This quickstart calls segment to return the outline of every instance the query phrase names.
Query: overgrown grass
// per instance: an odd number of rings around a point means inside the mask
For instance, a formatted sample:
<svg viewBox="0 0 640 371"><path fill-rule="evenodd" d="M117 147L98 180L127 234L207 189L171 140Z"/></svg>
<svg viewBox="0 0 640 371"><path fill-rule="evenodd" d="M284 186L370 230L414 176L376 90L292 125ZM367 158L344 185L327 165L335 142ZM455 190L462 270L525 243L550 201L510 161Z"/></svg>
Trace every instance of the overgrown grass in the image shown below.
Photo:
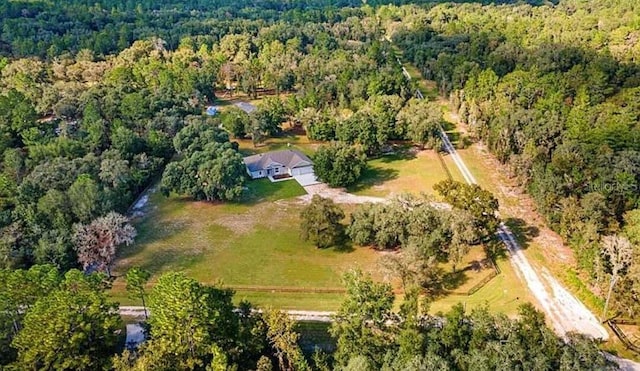
<svg viewBox="0 0 640 371"><path fill-rule="evenodd" d="M599 312L594 313L598 316L600 316L604 307L605 302L604 302L603 298L597 296L587 287L574 269L568 269L563 281L569 288L573 292L577 295L580 300L586 304L589 308L595 309L599 311Z"/></svg>

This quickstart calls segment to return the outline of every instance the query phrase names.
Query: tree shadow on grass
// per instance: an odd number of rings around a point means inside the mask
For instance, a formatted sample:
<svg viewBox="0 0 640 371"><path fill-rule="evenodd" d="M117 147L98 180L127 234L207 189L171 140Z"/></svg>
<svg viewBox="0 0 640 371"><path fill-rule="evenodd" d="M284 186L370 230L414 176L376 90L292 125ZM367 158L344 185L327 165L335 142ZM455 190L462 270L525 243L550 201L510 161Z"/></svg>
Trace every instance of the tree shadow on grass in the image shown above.
<svg viewBox="0 0 640 371"><path fill-rule="evenodd" d="M381 155L375 158L376 159L384 163L390 163L398 161L405 161L415 159L417 152L413 146L408 144L402 143L404 144L394 146L393 151Z"/></svg>
<svg viewBox="0 0 640 371"><path fill-rule="evenodd" d="M461 270L457 270L456 272L448 272L443 275L442 280L442 285L443 289L448 290L453 290L463 285L468 282L469 278L465 272L471 267L467 267Z"/></svg>
<svg viewBox="0 0 640 371"><path fill-rule="evenodd" d="M334 251L341 253L349 253L354 251L353 243L352 241L347 234L345 228L343 228L334 248L333 246Z"/></svg>
<svg viewBox="0 0 640 371"><path fill-rule="evenodd" d="M504 243L497 236L490 240L485 242L483 246L484 246L485 252L488 258L492 259L493 261L504 260L508 258L508 251Z"/></svg>
<svg viewBox="0 0 640 371"><path fill-rule="evenodd" d="M352 193L361 191L369 189L375 186L380 185L387 181L398 178L399 171L395 169L390 169L374 167L367 167L364 171L359 181L354 185L350 186L347 190Z"/></svg>
<svg viewBox="0 0 640 371"><path fill-rule="evenodd" d="M529 224L521 218L508 218L503 221L509 228L520 245L521 249L526 249L529 247L532 240L539 235L540 232L538 228L534 226Z"/></svg>

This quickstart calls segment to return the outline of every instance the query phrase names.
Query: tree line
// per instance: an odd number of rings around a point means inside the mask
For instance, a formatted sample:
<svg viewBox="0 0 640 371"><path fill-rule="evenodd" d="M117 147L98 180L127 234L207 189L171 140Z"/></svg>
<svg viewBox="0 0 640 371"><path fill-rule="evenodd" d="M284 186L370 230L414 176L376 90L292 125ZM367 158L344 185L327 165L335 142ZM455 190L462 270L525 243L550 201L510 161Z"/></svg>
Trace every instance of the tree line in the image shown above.
<svg viewBox="0 0 640 371"><path fill-rule="evenodd" d="M375 282L359 271L348 272L343 278L347 293L328 330L337 349L331 354L318 349L313 353L303 352L299 344L300 334L295 322L285 313L270 309L257 311L248 303L233 304L233 291L219 287L203 285L179 273L168 272L160 276L150 292L146 292L144 271L135 268L127 274L127 288L133 297L145 296L150 313L145 325L146 340L134 349L124 348L124 326L118 312L118 304L108 299L105 293L110 284L103 273L85 274L75 269L61 275L54 266L36 265L27 270L0 270L0 364L7 369L114 370L368 370L425 369L461 370L486 369L523 369L594 370L617 369L602 354L593 340L571 333L566 340L557 337L545 324L544 315L528 304L521 306L519 319L512 319L500 314L491 314L483 307L467 312L461 304L437 316L427 314L428 303L420 299L416 291L408 292L398 310L394 310L394 295L389 285Z"/></svg>
<svg viewBox="0 0 640 371"><path fill-rule="evenodd" d="M154 37L165 39L171 48L175 48L184 37L195 36L211 45L228 33L252 32L283 19L298 26L308 22L335 22L372 13L374 8L387 3L400 4L410 2L405 0L369 0L364 7L361 1L349 0L332 1L324 0L288 1L231 1L227 0L205 1L132 1L122 2L110 0L101 0L89 3L79 0L56 0L51 2L9 1L0 4L0 15L4 21L3 32L0 38L0 56L21 57L35 56L53 58L69 52L74 53L85 48L104 56L122 51L130 46L134 41ZM526 0L532 4L541 4L543 0ZM498 3L515 3L515 0L502 0ZM443 1L424 1L417 2L429 4Z"/></svg>

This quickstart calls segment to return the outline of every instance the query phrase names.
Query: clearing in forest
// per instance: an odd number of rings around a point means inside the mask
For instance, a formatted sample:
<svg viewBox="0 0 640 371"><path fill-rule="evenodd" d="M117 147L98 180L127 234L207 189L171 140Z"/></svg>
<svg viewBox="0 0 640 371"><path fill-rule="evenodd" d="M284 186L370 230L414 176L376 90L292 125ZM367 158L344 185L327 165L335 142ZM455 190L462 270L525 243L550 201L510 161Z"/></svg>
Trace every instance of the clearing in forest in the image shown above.
<svg viewBox="0 0 640 371"><path fill-rule="evenodd" d="M385 155L368 161L368 166L359 182L355 185L349 188L349 192L359 195L379 197L391 197L402 193L427 194L434 194L433 186L439 182L450 178L461 181L463 177L455 170L455 166L445 154L440 154L432 150L425 150L419 151L412 148L404 148L394 153Z"/></svg>

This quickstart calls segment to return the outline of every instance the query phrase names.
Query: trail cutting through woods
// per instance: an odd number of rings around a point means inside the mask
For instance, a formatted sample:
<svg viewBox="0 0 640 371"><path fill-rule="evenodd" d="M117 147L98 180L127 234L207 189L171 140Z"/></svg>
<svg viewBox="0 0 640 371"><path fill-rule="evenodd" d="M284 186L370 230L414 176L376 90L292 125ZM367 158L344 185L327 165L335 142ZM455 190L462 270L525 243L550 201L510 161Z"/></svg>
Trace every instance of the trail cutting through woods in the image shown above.
<svg viewBox="0 0 640 371"><path fill-rule="evenodd" d="M540 273L530 264L521 247L507 226L501 222L498 231L498 236L505 244L511 257L510 261L514 266L522 279L526 282L533 295L539 302L557 333L563 336L568 332L579 332L595 338L608 339L608 333L595 316L586 306L565 289L544 267ZM454 148L445 131L441 129L440 131L444 146L468 184L477 184L476 180Z"/></svg>
<svg viewBox="0 0 640 371"><path fill-rule="evenodd" d="M531 265L513 234L505 224L501 223L496 233L506 246L509 252L511 264L515 267L518 275L524 280L534 296L541 306L556 332L561 336L565 336L567 332L578 332L596 338L607 340L609 336L606 330L593 313L567 290L544 267L539 271ZM455 149L445 131L440 127L440 134L445 149L449 154L465 180L469 184L477 184L477 181ZM418 98L424 99L422 93L417 89L416 94ZM403 65L403 72L407 78L411 78ZM397 61L402 65L401 61Z"/></svg>

